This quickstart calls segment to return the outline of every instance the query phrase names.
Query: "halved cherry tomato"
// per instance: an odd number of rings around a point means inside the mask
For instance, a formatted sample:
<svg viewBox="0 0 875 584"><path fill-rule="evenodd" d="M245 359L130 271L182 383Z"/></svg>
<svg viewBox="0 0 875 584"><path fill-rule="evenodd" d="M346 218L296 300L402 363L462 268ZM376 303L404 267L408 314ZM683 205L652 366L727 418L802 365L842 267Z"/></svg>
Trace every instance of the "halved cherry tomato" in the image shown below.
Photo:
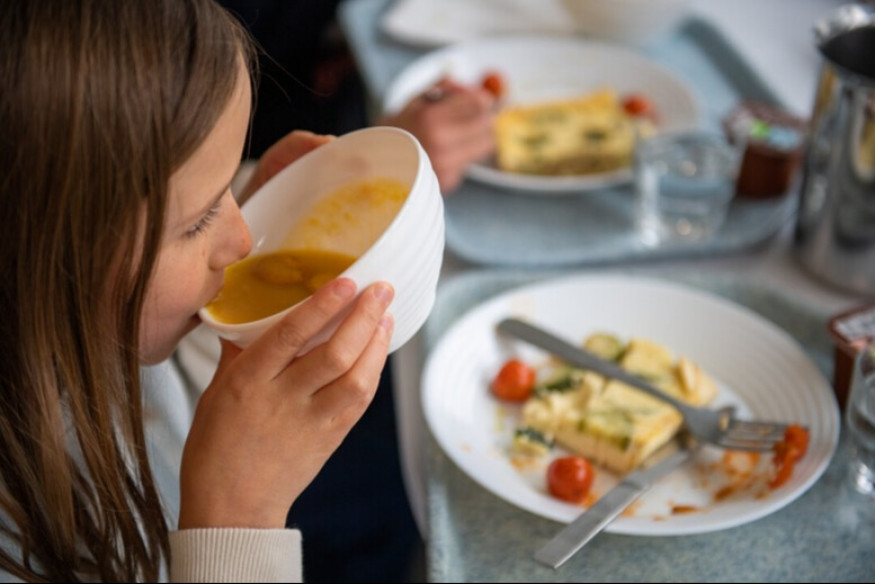
<svg viewBox="0 0 875 584"><path fill-rule="evenodd" d="M644 117L653 115L655 111L653 104L648 98L640 94L633 93L624 96L621 103L625 111L630 115Z"/></svg>
<svg viewBox="0 0 875 584"><path fill-rule="evenodd" d="M594 478L594 471L590 462L585 458L578 456L567 456L554 459L548 467L547 472L547 484L549 492L557 498L574 503L582 503L590 492Z"/></svg>
<svg viewBox="0 0 875 584"><path fill-rule="evenodd" d="M785 432L783 440L775 444L773 448L773 462L775 473L768 484L770 488L774 489L785 483L792 475L795 463L803 457L807 451L810 438L808 430L800 425L794 424L789 426Z"/></svg>
<svg viewBox="0 0 875 584"><path fill-rule="evenodd" d="M498 72L487 72L483 77L481 81L481 86L492 94L497 98L501 98L505 92L505 86L504 79Z"/></svg>
<svg viewBox="0 0 875 584"><path fill-rule="evenodd" d="M531 395L536 379L536 373L533 367L518 359L510 359L505 363L491 382L490 389L495 396L501 399L509 401L525 401Z"/></svg>

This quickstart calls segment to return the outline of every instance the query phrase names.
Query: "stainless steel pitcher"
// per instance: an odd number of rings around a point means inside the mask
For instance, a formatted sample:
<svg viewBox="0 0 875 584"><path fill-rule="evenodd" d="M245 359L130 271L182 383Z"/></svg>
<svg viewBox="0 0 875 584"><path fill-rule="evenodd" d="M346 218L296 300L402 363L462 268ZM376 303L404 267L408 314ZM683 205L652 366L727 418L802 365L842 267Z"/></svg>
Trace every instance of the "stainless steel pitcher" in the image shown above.
<svg viewBox="0 0 875 584"><path fill-rule="evenodd" d="M822 61L810 124L810 132L803 165L800 199L794 242L799 259L813 273L844 289L865 293L875 293L875 5L844 5L815 25L815 37Z"/></svg>

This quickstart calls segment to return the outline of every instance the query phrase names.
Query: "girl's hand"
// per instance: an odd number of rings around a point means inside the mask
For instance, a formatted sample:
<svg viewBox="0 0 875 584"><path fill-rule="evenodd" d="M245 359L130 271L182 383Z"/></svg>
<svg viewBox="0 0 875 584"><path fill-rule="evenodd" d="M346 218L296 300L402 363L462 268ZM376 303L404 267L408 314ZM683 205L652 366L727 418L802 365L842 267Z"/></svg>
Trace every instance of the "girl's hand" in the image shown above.
<svg viewBox="0 0 875 584"><path fill-rule="evenodd" d="M428 91L412 100L398 113L381 119L379 124L399 127L410 132L416 136L428 154L443 193L448 195L460 184L469 165L486 157L495 150L495 140L493 130L494 112L498 97L482 86L469 86L460 84L449 79L443 79Z"/></svg>
<svg viewBox="0 0 875 584"><path fill-rule="evenodd" d="M343 277L326 285L243 351L224 341L222 355L214 378L200 400L184 450L181 471L181 504L179 528L217 527L283 528L290 506L313 479L372 401L386 360L392 329L392 317L385 313L394 293L390 285L381 282L367 288L353 303L334 336L302 356L295 356L308 340L348 306L356 291L354 282Z"/></svg>
<svg viewBox="0 0 875 584"><path fill-rule="evenodd" d="M257 164L252 176L237 198L239 205L244 202L267 181L287 166L308 152L334 139L334 136L315 134L311 132L300 130L295 130L283 137L263 153Z"/></svg>

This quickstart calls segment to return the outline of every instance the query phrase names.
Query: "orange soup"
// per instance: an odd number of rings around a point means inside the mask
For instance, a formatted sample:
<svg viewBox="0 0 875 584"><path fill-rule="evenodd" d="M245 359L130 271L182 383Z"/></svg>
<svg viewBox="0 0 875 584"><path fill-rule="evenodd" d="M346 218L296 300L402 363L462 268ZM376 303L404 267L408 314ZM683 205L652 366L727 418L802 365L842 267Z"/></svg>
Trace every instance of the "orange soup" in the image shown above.
<svg viewBox="0 0 875 584"><path fill-rule="evenodd" d="M227 324L239 324L264 318L300 302L320 287L344 271L374 243L392 222L409 194L409 187L394 179L379 177L349 182L313 204L290 230L277 251L251 256L228 267L225 272L225 283L221 293L206 306L213 317Z"/></svg>
<svg viewBox="0 0 875 584"><path fill-rule="evenodd" d="M215 319L228 324L237 324L261 319L290 307L311 295L314 291L343 272L357 259L353 256L324 250L308 249L304 250L283 250L251 256L226 268L224 286L218 296L208 304L207 308Z"/></svg>
<svg viewBox="0 0 875 584"><path fill-rule="evenodd" d="M360 256L373 245L394 219L408 196L410 187L398 181L384 176L363 180L353 181L341 187L314 203L291 229L279 247L286 249L325 249Z"/></svg>

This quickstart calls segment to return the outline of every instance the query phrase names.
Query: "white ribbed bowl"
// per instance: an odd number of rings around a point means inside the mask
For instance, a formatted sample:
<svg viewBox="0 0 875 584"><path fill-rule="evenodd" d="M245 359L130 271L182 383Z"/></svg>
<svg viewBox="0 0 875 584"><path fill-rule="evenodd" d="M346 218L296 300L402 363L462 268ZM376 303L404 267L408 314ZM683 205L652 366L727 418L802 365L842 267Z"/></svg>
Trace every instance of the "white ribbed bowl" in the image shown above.
<svg viewBox="0 0 875 584"><path fill-rule="evenodd" d="M273 251L277 248L299 216L318 200L352 181L382 177L394 179L410 186L410 193L392 223L371 247L341 275L355 281L360 291L376 281L386 281L393 285L396 294L389 309L396 321L389 352L397 350L411 338L424 323L433 306L444 250L444 216L442 196L428 156L414 136L401 129L389 127L372 127L345 134L305 155L276 175L249 199L241 209L255 242L251 254ZM203 322L223 337L242 347L247 346L290 311L292 307L263 319L242 324L229 324L216 321L205 307L199 314ZM328 325L302 352L325 340L334 332L345 313Z"/></svg>

